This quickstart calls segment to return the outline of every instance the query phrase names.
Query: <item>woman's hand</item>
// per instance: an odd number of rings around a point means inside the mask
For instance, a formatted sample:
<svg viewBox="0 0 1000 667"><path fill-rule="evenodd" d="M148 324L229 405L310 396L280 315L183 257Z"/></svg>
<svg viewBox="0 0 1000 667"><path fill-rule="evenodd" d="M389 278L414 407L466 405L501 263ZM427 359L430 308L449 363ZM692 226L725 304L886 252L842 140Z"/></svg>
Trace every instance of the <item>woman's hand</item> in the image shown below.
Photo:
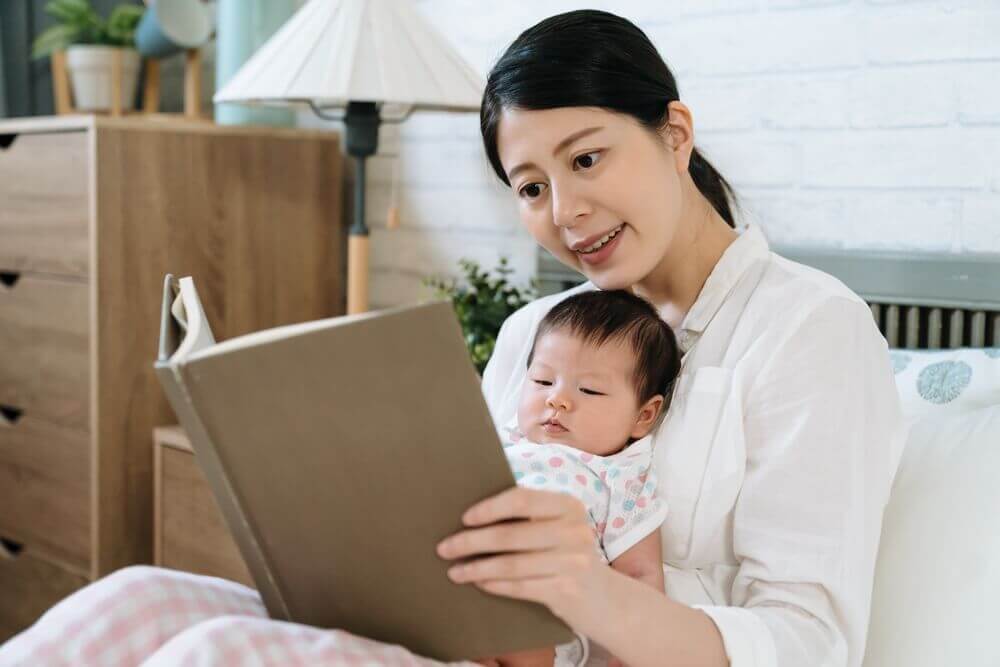
<svg viewBox="0 0 1000 667"><path fill-rule="evenodd" d="M471 507L461 519L468 528L440 542L437 551L440 556L449 560L502 552L496 555L453 566L448 576L457 583L471 583L492 594L534 601L545 605L576 631L586 635L603 623L606 617L607 588L614 573L598 556L596 538L587 520L587 511L583 503L568 494L517 487L510 488ZM512 519L521 521L491 525Z"/></svg>

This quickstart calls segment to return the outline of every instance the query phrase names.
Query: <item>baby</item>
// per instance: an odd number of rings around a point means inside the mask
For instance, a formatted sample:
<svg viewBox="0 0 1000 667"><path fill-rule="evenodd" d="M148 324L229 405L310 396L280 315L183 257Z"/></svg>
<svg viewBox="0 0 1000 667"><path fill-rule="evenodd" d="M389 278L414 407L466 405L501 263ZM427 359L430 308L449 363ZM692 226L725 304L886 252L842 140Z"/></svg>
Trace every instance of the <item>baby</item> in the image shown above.
<svg viewBox="0 0 1000 667"><path fill-rule="evenodd" d="M672 331L648 302L624 290L590 291L569 297L552 308L539 325L527 362L527 370L515 419L506 426L505 452L518 485L573 494L587 506L598 553L610 567L664 591L659 530L668 509L656 494L656 480L651 469L651 432L665 411L671 388L680 368L679 352ZM578 665L587 654L586 640L580 642L501 656L480 663L521 667Z"/></svg>

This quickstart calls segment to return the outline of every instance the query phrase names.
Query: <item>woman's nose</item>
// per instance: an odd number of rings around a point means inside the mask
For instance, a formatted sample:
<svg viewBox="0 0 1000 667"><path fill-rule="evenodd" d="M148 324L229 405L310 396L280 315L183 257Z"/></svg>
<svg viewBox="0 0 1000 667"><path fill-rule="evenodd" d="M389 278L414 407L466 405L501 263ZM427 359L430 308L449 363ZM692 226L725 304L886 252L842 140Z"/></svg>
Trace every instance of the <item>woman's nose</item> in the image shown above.
<svg viewBox="0 0 1000 667"><path fill-rule="evenodd" d="M580 220L591 212L591 208L586 199L573 185L565 184L558 185L553 184L552 188L553 212L554 223L560 227L574 227Z"/></svg>

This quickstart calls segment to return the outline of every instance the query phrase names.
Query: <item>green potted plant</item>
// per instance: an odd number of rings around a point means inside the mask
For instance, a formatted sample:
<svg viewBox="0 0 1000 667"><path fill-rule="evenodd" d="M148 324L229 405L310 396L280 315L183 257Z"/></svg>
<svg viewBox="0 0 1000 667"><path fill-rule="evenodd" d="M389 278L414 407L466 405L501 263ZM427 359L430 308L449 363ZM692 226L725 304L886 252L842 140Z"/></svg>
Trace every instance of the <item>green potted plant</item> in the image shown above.
<svg viewBox="0 0 1000 667"><path fill-rule="evenodd" d="M104 111L112 108L112 76L115 53L120 54L122 66L121 73L121 89L124 108L133 109L141 59L134 45L135 30L145 10L143 6L123 3L114 8L107 20L101 18L88 0L51 0L45 7L46 12L59 22L41 33L33 43L32 57L38 59L64 50L76 109L83 111Z"/></svg>
<svg viewBox="0 0 1000 667"><path fill-rule="evenodd" d="M437 297L450 299L460 322L471 358L478 372L482 374L487 362L492 354L501 325L508 316L538 296L537 282L533 280L528 288L519 288L511 284L508 278L513 271L506 257L501 257L498 266L490 272L483 271L477 262L463 258L459 262L463 274L462 279L425 278L424 284L434 289Z"/></svg>

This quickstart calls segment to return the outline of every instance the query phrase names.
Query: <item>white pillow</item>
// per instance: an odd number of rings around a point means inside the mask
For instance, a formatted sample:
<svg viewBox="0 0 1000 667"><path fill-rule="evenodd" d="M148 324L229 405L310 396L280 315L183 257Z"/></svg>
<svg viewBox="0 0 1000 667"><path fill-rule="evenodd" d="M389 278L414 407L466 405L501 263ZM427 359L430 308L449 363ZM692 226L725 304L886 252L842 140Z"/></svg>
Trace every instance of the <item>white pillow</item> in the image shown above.
<svg viewBox="0 0 1000 667"><path fill-rule="evenodd" d="M900 396L903 413L909 421L925 416L953 414L957 411L967 410L1000 404L1000 348L961 348L948 350L918 351L895 349L890 351L890 358Z"/></svg>
<svg viewBox="0 0 1000 667"><path fill-rule="evenodd" d="M1000 665L1000 643L997 638L1000 615L1000 404L976 410L937 414L917 420L912 426L886 510L874 584L872 612L865 667L983 667ZM930 406L946 406L962 395L946 388L958 386L964 373L957 373L936 384L930 382ZM951 401L936 403L937 397L954 395ZM932 366L917 364L923 370Z"/></svg>

